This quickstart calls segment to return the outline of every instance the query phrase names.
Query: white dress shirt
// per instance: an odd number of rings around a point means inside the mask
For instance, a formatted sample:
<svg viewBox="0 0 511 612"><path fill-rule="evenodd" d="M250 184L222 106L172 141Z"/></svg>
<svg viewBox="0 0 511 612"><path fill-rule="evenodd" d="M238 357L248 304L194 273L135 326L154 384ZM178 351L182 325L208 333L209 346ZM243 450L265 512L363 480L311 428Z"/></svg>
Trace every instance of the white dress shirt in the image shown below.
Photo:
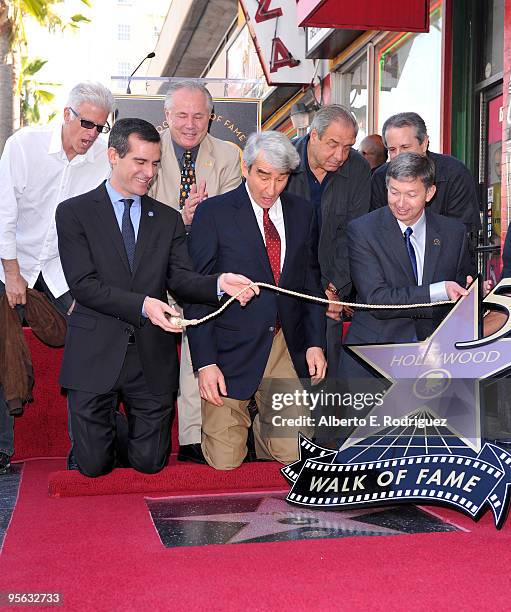
<svg viewBox="0 0 511 612"><path fill-rule="evenodd" d="M281 200L279 196L269 210L269 217L275 226L280 237L281 246L280 261L280 269L282 272L286 250L286 244L285 227ZM263 218L263 208L255 202L246 183L245 186L253 208L256 219L264 242L266 246Z"/></svg>
<svg viewBox="0 0 511 612"><path fill-rule="evenodd" d="M413 231L410 237L410 240L415 252L417 265L417 274L418 278L417 285L422 285L425 252L426 236L426 223L425 212L423 211L422 215L414 225L408 226L399 220L396 219L403 235L407 228L411 227ZM445 287L445 281L441 281L429 285L430 299L431 302L442 301L449 299Z"/></svg>
<svg viewBox="0 0 511 612"><path fill-rule="evenodd" d="M62 127L60 123L55 125L22 128L7 140L0 162L0 259L18 259L21 274L32 288L41 272L53 296L58 297L68 290L59 257L55 219L55 211L58 204L67 199L84 193L98 186L111 173L106 153L106 143L98 138L85 155L77 155L70 162L63 149L61 134ZM0 264L0 280L5 281L5 271Z"/></svg>

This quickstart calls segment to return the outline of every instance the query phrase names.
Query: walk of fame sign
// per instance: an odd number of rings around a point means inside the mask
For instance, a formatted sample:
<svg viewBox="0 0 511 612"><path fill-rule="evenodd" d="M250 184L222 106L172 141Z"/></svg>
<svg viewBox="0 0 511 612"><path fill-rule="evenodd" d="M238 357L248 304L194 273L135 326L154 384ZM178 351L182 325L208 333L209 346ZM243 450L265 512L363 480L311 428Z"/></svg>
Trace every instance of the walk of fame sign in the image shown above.
<svg viewBox="0 0 511 612"><path fill-rule="evenodd" d="M476 518L489 506L492 510L497 528L502 526L507 514L511 481L511 454L490 441L482 442L481 407L481 381L502 376L511 366L511 337L504 337L511 329L511 298L500 294L511 286L511 279L503 279L485 299L482 304L494 304L508 313L508 320L503 328L487 338L479 338L479 293L477 280L472 284L466 297L460 299L433 334L425 341L399 344L353 346L349 349L382 377L392 382L381 403L364 416L349 437L335 450L320 447L300 434L300 459L281 470L292 486L286 499L294 504L313 506L363 507L407 502L436 503L450 506Z"/></svg>

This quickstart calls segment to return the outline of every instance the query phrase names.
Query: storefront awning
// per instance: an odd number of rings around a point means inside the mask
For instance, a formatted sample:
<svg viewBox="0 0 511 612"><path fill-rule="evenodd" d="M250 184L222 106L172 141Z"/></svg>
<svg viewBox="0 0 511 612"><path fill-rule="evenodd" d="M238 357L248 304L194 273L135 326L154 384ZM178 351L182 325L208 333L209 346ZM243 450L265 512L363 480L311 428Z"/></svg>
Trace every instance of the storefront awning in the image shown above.
<svg viewBox="0 0 511 612"><path fill-rule="evenodd" d="M335 28L357 30L372 30L418 32L427 32L429 28L429 0L368 0L297 0L298 26L304 27Z"/></svg>

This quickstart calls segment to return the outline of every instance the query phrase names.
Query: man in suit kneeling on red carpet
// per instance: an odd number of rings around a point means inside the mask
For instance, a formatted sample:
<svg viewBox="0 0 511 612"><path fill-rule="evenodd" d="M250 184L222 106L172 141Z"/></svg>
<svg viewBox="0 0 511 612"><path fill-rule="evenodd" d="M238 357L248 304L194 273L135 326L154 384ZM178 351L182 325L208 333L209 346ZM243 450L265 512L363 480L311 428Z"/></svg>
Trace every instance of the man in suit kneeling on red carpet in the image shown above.
<svg viewBox="0 0 511 612"><path fill-rule="evenodd" d="M278 460L286 464L298 458L298 426L279 427L272 418L275 414L271 394L262 385L265 379L296 381L293 388L299 387L298 377L322 380L326 374L325 345L325 309L323 305L269 290L265 290L242 311L236 303L205 324L188 330L193 365L198 372L202 404L202 450L208 463L218 469L233 469L241 464L247 453L247 435L251 422L248 410L249 399L255 394L258 412L253 425L255 448L258 458ZM228 193L208 199L196 210L189 238L189 248L196 270L203 273L218 273L224 269L232 269L258 280L298 292L323 297L317 256L317 227L315 210L309 202L284 191L290 174L299 164L299 156L284 134L268 131L250 135L244 150L242 170L246 182ZM211 307L195 304L184 310L187 316L199 317L211 311ZM292 406L293 416L307 416L309 408Z"/></svg>
<svg viewBox="0 0 511 612"><path fill-rule="evenodd" d="M116 464L114 412L120 400L125 406L129 429L127 455L131 466L141 472L156 473L165 466L170 446L170 421L177 387L178 365L175 333L182 331L166 317L178 314L166 302L168 291L189 302L201 301L215 306L222 293L234 294L251 282L246 277L228 273L205 275L193 273L187 251L184 225L178 212L145 195L157 170L160 158L160 137L153 125L141 119L121 119L115 123L109 138L108 158L112 169L111 178L92 191L61 203L56 215L59 248L64 274L77 304L68 319L68 329L60 379L61 385L67 389L75 446L75 456L80 471L87 476L98 476L110 472ZM244 305L258 290L254 289L237 298Z"/></svg>

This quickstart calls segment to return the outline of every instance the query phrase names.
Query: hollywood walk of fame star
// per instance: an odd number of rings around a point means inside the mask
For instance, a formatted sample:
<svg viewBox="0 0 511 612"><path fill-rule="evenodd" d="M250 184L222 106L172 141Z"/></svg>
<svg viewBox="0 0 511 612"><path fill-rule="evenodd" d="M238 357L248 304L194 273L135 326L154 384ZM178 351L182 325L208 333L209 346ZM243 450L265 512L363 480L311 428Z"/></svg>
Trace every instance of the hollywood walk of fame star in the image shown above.
<svg viewBox="0 0 511 612"><path fill-rule="evenodd" d="M396 419L426 410L427 414L447 419L448 427L466 444L477 453L481 447L480 408L478 386L479 381L495 375L511 367L511 338L501 338L485 346L455 348L458 342L474 340L478 338L478 284L476 280L469 289L469 295L459 301L430 337L423 341L411 343L351 346L351 350L384 377L394 381L384 398L383 403L369 412L366 417L374 416L376 423L384 423L384 416ZM384 425L375 427L368 424L357 428L341 447L341 451L384 429Z"/></svg>
<svg viewBox="0 0 511 612"><path fill-rule="evenodd" d="M217 508L214 513L196 514L189 516L169 516L159 519L168 526L185 523L201 525L218 523L236 525L238 528L235 534L225 539L224 543L241 543L295 539L305 539L327 537L341 537L359 535L398 535L410 531L414 532L423 530L419 526L415 529L398 525L406 517L398 518L404 511L400 508L395 510L398 514L392 521L387 520L388 508L374 508L339 511L321 510L290 506L285 500L274 496L262 496L255 510L229 512L226 502L226 513L219 513ZM424 518L417 512L418 524L424 524ZM382 515L381 521L377 517L378 513Z"/></svg>

